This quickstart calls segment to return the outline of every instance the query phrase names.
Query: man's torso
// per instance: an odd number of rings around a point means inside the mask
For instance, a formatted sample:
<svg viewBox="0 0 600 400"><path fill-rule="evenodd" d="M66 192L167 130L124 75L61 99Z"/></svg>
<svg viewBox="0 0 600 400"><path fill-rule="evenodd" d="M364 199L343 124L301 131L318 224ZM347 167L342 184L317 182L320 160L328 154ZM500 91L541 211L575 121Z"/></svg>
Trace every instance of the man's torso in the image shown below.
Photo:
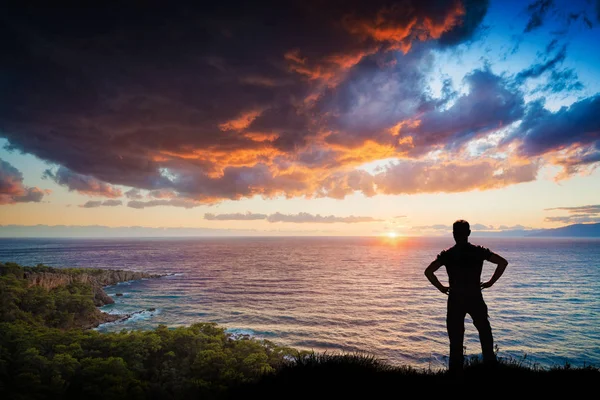
<svg viewBox="0 0 600 400"><path fill-rule="evenodd" d="M458 244L449 249L443 251L438 255L438 259L446 268L448 274L450 287L450 293L468 295L481 294L480 284L481 280L481 274L484 260L488 260L492 253L489 249L469 243L464 244Z"/></svg>

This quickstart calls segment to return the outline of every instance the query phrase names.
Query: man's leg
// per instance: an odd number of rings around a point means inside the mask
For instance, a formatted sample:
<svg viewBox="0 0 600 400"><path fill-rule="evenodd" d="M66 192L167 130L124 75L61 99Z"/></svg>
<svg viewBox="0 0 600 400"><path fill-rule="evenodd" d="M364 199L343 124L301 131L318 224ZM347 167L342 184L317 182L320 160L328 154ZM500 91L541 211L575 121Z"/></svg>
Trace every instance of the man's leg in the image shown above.
<svg viewBox="0 0 600 400"><path fill-rule="evenodd" d="M453 298L451 294L448 299L447 317L446 321L448 334L450 343L450 351L449 368L451 372L462 371L464 361L463 350L464 330L465 332L464 323L466 312L463 302L459 299Z"/></svg>
<svg viewBox="0 0 600 400"><path fill-rule="evenodd" d="M483 358L485 364L496 364L496 358L493 347L494 347L492 331L488 316L488 309L482 297L474 302L473 307L469 310L474 324L479 333L479 336L482 350Z"/></svg>

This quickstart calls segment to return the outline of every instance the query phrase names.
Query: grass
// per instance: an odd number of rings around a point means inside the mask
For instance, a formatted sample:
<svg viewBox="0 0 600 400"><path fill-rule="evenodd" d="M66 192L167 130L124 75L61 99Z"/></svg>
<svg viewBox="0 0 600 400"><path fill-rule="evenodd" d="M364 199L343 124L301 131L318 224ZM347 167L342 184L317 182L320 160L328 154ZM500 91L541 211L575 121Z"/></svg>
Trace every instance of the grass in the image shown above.
<svg viewBox="0 0 600 400"><path fill-rule="evenodd" d="M527 391L546 392L557 389L566 389L571 392L586 388L595 388L600 381L600 369L591 366L573 367L568 364L563 366L546 369L536 366L527 366L526 359L500 358L497 366L493 367L486 366L476 357L466 358L463 376L459 377L452 376L445 370L419 369L407 366L393 366L367 354L320 354L312 352L299 355L282 366L275 372L264 376L256 382L235 388L230 392L230 398L258 398L262 399L289 398L332 399L372 399L400 397L406 397L408 389L442 391L460 390L474 387L489 388L491 394L504 393L511 388Z"/></svg>

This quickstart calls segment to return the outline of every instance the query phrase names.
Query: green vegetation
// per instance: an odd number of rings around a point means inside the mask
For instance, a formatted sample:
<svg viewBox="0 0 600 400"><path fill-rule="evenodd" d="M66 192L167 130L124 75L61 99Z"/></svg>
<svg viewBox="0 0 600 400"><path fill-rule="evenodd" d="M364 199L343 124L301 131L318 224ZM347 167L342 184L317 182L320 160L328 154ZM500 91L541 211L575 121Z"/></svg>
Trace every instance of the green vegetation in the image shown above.
<svg viewBox="0 0 600 400"><path fill-rule="evenodd" d="M95 307L92 296L92 289L90 285L76 282L49 290L37 285L31 285L26 277L27 273L58 272L53 268L41 265L37 267L21 267L13 263L0 264L0 322L23 322L36 327L48 327L65 329L77 327L100 314L99 310ZM80 274L81 269L70 269L65 271L65 274Z"/></svg>
<svg viewBox="0 0 600 400"><path fill-rule="evenodd" d="M16 399L72 398L77 399L131 399L300 398L380 398L410 386L422 387L488 383L493 386L501 382L534 384L540 387L573 385L590 386L600 380L600 371L596 368L572 368L568 366L548 370L526 367L515 361L505 361L492 371L473 359L469 360L462 382L451 379L445 371L431 371L392 366L368 355L354 354L316 354L279 346L268 341L230 335L214 323L200 323L174 329L161 326L153 330L106 333L81 329L79 324L100 311L94 306L90 284L72 283L47 289L29 283L28 274L42 272L78 274L89 270L62 270L41 266L29 268L10 263L0 264L0 399Z"/></svg>
<svg viewBox="0 0 600 400"><path fill-rule="evenodd" d="M152 331L139 331L102 334L97 331L74 328L91 313L99 312L93 304L91 286L80 283L72 283L49 290L30 284L24 272L35 273L44 272L78 274L81 270L59 270L44 266L29 268L12 264L0 264L0 394L8 394L1 398L22 399L60 397L93 399L196 398L214 398L224 395L229 387L255 380L262 375L273 371L289 356L296 354L294 350L250 338L234 338L214 323L200 323L172 330L163 325Z"/></svg>
<svg viewBox="0 0 600 400"><path fill-rule="evenodd" d="M0 380L3 390L14 399L54 397L113 399L132 399L157 398L164 399L202 396L209 398L224 394L228 387L256 379L262 374L271 371L281 363L288 350L266 342L248 339L234 340L223 329L211 323L202 323L183 328L171 329L161 326L152 331L138 331L103 334L93 331L72 330L64 331L52 328L34 327L21 321L13 323L0 322Z"/></svg>

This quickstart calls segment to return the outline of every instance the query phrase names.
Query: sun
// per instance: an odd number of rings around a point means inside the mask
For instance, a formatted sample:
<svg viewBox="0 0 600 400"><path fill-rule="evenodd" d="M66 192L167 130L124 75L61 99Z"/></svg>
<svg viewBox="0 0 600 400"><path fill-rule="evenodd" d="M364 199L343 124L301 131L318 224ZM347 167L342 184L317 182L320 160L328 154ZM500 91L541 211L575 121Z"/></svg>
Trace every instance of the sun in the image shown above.
<svg viewBox="0 0 600 400"><path fill-rule="evenodd" d="M395 232L388 232L387 235L389 238L395 238L397 237L397 233Z"/></svg>

